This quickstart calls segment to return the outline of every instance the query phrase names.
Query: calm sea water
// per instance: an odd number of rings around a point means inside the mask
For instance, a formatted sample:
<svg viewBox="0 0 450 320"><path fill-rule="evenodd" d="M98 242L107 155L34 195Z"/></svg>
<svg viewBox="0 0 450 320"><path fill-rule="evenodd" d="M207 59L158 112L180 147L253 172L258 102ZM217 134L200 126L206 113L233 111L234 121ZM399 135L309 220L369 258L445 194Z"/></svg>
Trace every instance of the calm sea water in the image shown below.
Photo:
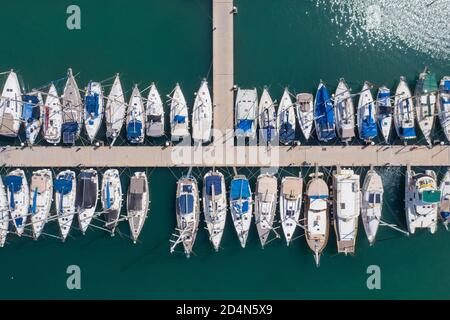
<svg viewBox="0 0 450 320"><path fill-rule="evenodd" d="M355 257L336 255L335 238L332 234L320 268L316 268L311 254L302 236L287 248L282 241L274 241L264 250L260 249L255 226L252 227L247 249L241 249L229 218L221 252L215 254L208 241L206 231L201 228L194 248L196 255L187 260L181 253L169 255L169 238L175 227L175 182L185 171L177 169L148 169L152 196L151 213L141 234L141 243L134 245L126 237L128 227L125 222L120 228L124 235L112 238L101 230L92 229L83 237L76 230L64 245L52 237L43 237L36 242L11 237L6 247L0 250L0 298L244 298L450 298L448 266L450 262L448 251L450 236L441 227L435 236L423 231L409 238L385 228L380 229L376 246L369 248L361 225ZM38 87L64 77L67 67L73 67L81 88L90 80L103 80L121 71L126 88L130 89L133 83L138 83L142 89L154 80L162 93L169 93L176 82L180 82L190 103L201 79L209 75L211 64L211 4L208 0L128 1L78 1L82 14L82 31L69 31L66 27L66 8L73 2L42 0L38 2L18 1L2 4L0 23L4 44L0 53L0 70L16 69L23 78L26 88ZM429 66L440 76L450 72L449 61L442 57L401 46L365 45L363 36L341 46L346 25L338 26L333 20L338 13L326 7L316 7L316 1L271 0L238 0L239 13L235 19L236 83L242 86L269 86L273 97L280 97L285 86L289 86L292 92L313 91L321 78L334 90L339 78L344 76L352 87L359 90L364 80L393 87L401 74L405 75L412 86L417 75L425 66ZM405 227L403 208L403 169L381 169L386 191L385 219ZM366 285L367 269L371 264L381 267L382 290L369 291ZM66 286L68 265L77 265L81 268L82 290L69 291ZM252 187L259 172L255 169L239 169L252 178ZM298 174L298 169L279 170L279 176ZM46 226L45 232L57 234L56 223ZM127 186L130 170L124 169L122 185ZM200 178L206 169L194 169L193 174ZM441 176L447 168L435 168ZM232 171L224 169L224 173L229 177ZM357 169L363 176L366 170ZM2 144L13 143L3 139ZM328 177L331 168L325 168Z"/></svg>

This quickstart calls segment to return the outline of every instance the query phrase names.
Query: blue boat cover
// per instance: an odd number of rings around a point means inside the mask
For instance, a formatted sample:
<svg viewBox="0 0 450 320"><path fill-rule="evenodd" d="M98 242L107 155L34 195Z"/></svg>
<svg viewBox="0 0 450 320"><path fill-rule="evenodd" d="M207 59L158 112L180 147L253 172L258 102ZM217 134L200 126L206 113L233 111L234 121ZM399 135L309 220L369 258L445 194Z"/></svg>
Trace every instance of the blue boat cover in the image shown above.
<svg viewBox="0 0 450 320"><path fill-rule="evenodd" d="M92 115L95 117L98 117L99 113L99 95L96 93L92 94L85 97L85 106L87 114Z"/></svg>
<svg viewBox="0 0 450 320"><path fill-rule="evenodd" d="M183 185L182 188L182 192L191 193L192 193L192 185Z"/></svg>
<svg viewBox="0 0 450 320"><path fill-rule="evenodd" d="M39 103L38 97L34 95L24 95L22 99L23 101L22 113L22 117L25 121L30 122L32 122L35 118L36 120L40 119L40 109L38 105Z"/></svg>
<svg viewBox="0 0 450 320"><path fill-rule="evenodd" d="M246 199L251 197L249 183L247 179L236 179L231 182L231 189L230 194L231 200L235 200L242 199L240 198Z"/></svg>
<svg viewBox="0 0 450 320"><path fill-rule="evenodd" d="M106 188L106 209L110 209L111 207L110 189L109 183L107 183Z"/></svg>
<svg viewBox="0 0 450 320"><path fill-rule="evenodd" d="M245 120L239 120L238 126L237 130L239 130L245 133L251 131L253 122L253 120L243 119Z"/></svg>
<svg viewBox="0 0 450 320"><path fill-rule="evenodd" d="M233 204L233 208L235 212L236 213L240 215L241 215L248 212L249 210L249 202L247 201L243 201L242 204L242 206L240 206L240 203L235 203Z"/></svg>
<svg viewBox="0 0 450 320"><path fill-rule="evenodd" d="M135 121L130 121L127 127L127 136L128 140L133 140L137 138L141 137L142 133L142 125L141 121L139 121L133 120Z"/></svg>
<svg viewBox="0 0 450 320"><path fill-rule="evenodd" d="M288 122L285 122L281 124L280 133L280 142L283 143L287 143L292 142L295 138L295 131L293 128L292 124Z"/></svg>
<svg viewBox="0 0 450 320"><path fill-rule="evenodd" d="M441 211L441 216L443 220L447 220L450 219L450 212L444 211L442 213Z"/></svg>
<svg viewBox="0 0 450 320"><path fill-rule="evenodd" d="M365 118L362 121L362 126L361 135L363 139L371 139L377 136L377 126L375 121L371 113L373 105L369 103L369 115Z"/></svg>
<svg viewBox="0 0 450 320"><path fill-rule="evenodd" d="M390 96L390 92L388 91L383 91L378 94L377 98L379 105L379 112L382 114L387 115L391 113L391 109ZM379 120L382 121L382 119Z"/></svg>
<svg viewBox="0 0 450 320"><path fill-rule="evenodd" d="M73 144L75 141L76 134L78 130L78 123L76 122L67 122L62 124L62 128L63 142L65 144Z"/></svg>
<svg viewBox="0 0 450 320"><path fill-rule="evenodd" d="M444 89L448 91L450 91L450 80L445 80L444 83Z"/></svg>
<svg viewBox="0 0 450 320"><path fill-rule="evenodd" d="M33 197L33 201L31 207L30 206L30 211L33 215L34 214L36 213L37 199L38 191L37 187L34 191Z"/></svg>
<svg viewBox="0 0 450 320"><path fill-rule="evenodd" d="M322 199L324 200L328 199L328 195L320 195L318 196L310 196L309 199L312 200L318 200Z"/></svg>
<svg viewBox="0 0 450 320"><path fill-rule="evenodd" d="M194 202L194 198L193 195L189 194L190 195L181 195L178 199L178 206L181 214L185 214L192 213L193 211Z"/></svg>
<svg viewBox="0 0 450 320"><path fill-rule="evenodd" d="M400 136L406 138L415 138L416 136L415 129L414 127L410 128L402 128L404 127L400 128Z"/></svg>
<svg viewBox="0 0 450 320"><path fill-rule="evenodd" d="M328 141L336 138L335 127L335 123L333 105L330 95L324 84L319 89L316 96L316 102L314 110L314 113L316 128L318 135L318 139L322 141Z"/></svg>
<svg viewBox="0 0 450 320"><path fill-rule="evenodd" d="M24 221L23 217L16 217L14 221L16 226L19 227L21 227Z"/></svg>
<svg viewBox="0 0 450 320"><path fill-rule="evenodd" d="M222 193L221 184L221 177L219 176L208 176L205 181L205 186L207 194L207 195L211 196L212 194L212 186L214 186L214 193L215 195L219 195Z"/></svg>
<svg viewBox="0 0 450 320"><path fill-rule="evenodd" d="M274 127L272 126L265 126L267 127L263 127L263 137L264 141L269 142L270 142L274 139L275 135L276 132Z"/></svg>
<svg viewBox="0 0 450 320"><path fill-rule="evenodd" d="M63 195L66 195L72 191L72 180L69 178L63 177L55 180L54 185L55 191Z"/></svg>
<svg viewBox="0 0 450 320"><path fill-rule="evenodd" d="M22 184L22 177L20 176L6 176L5 181L6 185L9 190L11 195L10 200L10 208L14 210L15 208L14 193L15 193L21 190Z"/></svg>
<svg viewBox="0 0 450 320"><path fill-rule="evenodd" d="M182 124L186 122L186 117L181 115L175 115L174 119L174 123L177 123Z"/></svg>

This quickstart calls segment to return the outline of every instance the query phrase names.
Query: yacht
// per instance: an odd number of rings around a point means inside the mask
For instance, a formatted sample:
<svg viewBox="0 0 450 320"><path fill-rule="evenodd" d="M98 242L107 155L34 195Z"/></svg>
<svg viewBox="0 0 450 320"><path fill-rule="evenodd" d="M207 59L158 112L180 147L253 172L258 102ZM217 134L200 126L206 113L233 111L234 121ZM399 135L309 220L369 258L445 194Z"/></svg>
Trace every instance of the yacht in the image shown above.
<svg viewBox="0 0 450 320"><path fill-rule="evenodd" d="M62 128L61 128L63 143L67 145L73 145L80 135L81 129L83 122L83 105L81 97L78 86L72 72L72 69L68 69L67 77L67 81L63 92L62 99Z"/></svg>
<svg viewBox="0 0 450 320"><path fill-rule="evenodd" d="M0 98L0 136L11 137L13 138L18 136L21 124L22 108L22 94L18 78L16 73L12 70L9 73L3 88L1 97Z"/></svg>
<svg viewBox="0 0 450 320"><path fill-rule="evenodd" d="M4 247L9 231L9 215L8 198L5 187L3 183L3 181L0 176L0 248Z"/></svg>
<svg viewBox="0 0 450 320"><path fill-rule="evenodd" d="M200 144L210 142L212 134L212 115L213 111L212 108L212 103L207 81L203 80L199 89L196 95L192 115L192 137L195 144Z"/></svg>
<svg viewBox="0 0 450 320"><path fill-rule="evenodd" d="M295 111L295 107L291 99L289 91L285 89L279 105L277 117L277 126L279 134L279 140L281 144L287 145L292 144L295 139L296 121Z"/></svg>
<svg viewBox="0 0 450 320"><path fill-rule="evenodd" d="M376 110L371 90L372 86L367 82L364 83L359 99L357 114L358 126L358 130L360 139L367 143L371 143L373 139L377 136Z"/></svg>
<svg viewBox="0 0 450 320"><path fill-rule="evenodd" d="M23 95L22 100L23 100L22 109L22 119L25 124L26 140L29 145L33 145L35 143L41 128L43 114L42 113L43 100L41 92L31 92L33 93Z"/></svg>
<svg viewBox="0 0 450 320"><path fill-rule="evenodd" d="M325 142L330 141L336 138L334 109L332 101L328 90L323 82L321 81L317 90L316 96L314 104L314 117L316 132L319 141Z"/></svg>
<svg viewBox="0 0 450 320"><path fill-rule="evenodd" d="M123 90L120 79L120 75L117 74L114 81L112 86L106 103L105 110L106 132L106 137L111 140L111 145L113 145L120 134L123 126L126 115L127 108L125 102L125 98Z"/></svg>
<svg viewBox="0 0 450 320"><path fill-rule="evenodd" d="M189 128L188 107L183 93L179 84L177 83L172 96L170 99L170 115L171 133L172 141L178 141L185 138L189 136Z"/></svg>
<svg viewBox="0 0 450 320"><path fill-rule="evenodd" d="M336 121L336 127L337 133L339 137L344 143L348 143L352 140L355 135L355 117L353 100L351 95L351 91L344 79L342 78L339 83L336 90L334 98L334 109Z"/></svg>
<svg viewBox="0 0 450 320"><path fill-rule="evenodd" d="M50 214L50 211L53 198L53 183L52 172L48 169L44 169L33 172L31 179L30 188L29 204L33 238L35 241L39 238Z"/></svg>
<svg viewBox="0 0 450 320"><path fill-rule="evenodd" d="M419 80L417 82L415 90L415 109L418 123L421 130L428 144L431 146L432 142L431 140L431 136L434 124L434 120L436 113L436 104L438 91L437 82L435 74L431 73L429 70L425 69L419 76Z"/></svg>
<svg viewBox="0 0 450 320"><path fill-rule="evenodd" d="M256 132L258 116L258 98L256 89L243 89L239 88L237 92L236 98L235 113L235 133L236 137L250 138L252 139L256 137Z"/></svg>
<svg viewBox="0 0 450 320"><path fill-rule="evenodd" d="M415 112L414 112L412 96L409 88L404 77L401 77L397 88L395 93L394 106L394 123L397 133L401 140L405 142L416 138L415 125Z"/></svg>
<svg viewBox="0 0 450 320"><path fill-rule="evenodd" d="M257 178L255 197L255 221L260 241L263 248L266 244L271 231L273 231L273 224L275 217L277 204L278 190L278 182L276 177L270 174L262 174Z"/></svg>
<svg viewBox="0 0 450 320"><path fill-rule="evenodd" d="M383 137L386 143L389 143L389 138L392 126L393 120L393 110L390 89L385 86L379 88L377 95L376 105L378 121L379 126Z"/></svg>
<svg viewBox="0 0 450 320"><path fill-rule="evenodd" d="M381 221L383 202L384 189L381 177L375 170L371 169L367 172L362 189L361 216L366 235L370 245L373 245Z"/></svg>
<svg viewBox="0 0 450 320"><path fill-rule="evenodd" d="M443 131L448 141L450 141L450 76L446 76L441 79L439 88L439 92L437 102L437 110L440 123Z"/></svg>
<svg viewBox="0 0 450 320"><path fill-rule="evenodd" d="M48 143L56 145L61 142L62 118L62 107L60 99L56 88L53 82L50 86L43 108L43 112L42 116L43 120L42 127L43 137Z"/></svg>
<svg viewBox="0 0 450 320"><path fill-rule="evenodd" d="M267 88L264 88L260 101L259 106L259 124L263 140L269 147L275 139L277 134L277 114L275 108L275 104L273 101Z"/></svg>
<svg viewBox="0 0 450 320"><path fill-rule="evenodd" d="M86 89L85 99L84 122L87 135L91 143L93 143L102 123L104 108L104 99L102 87L100 83L90 81Z"/></svg>
<svg viewBox="0 0 450 320"><path fill-rule="evenodd" d="M122 190L119 171L116 169L110 169L105 171L103 175L101 190L101 200L103 209L103 213L105 218L105 226L111 233L111 235L114 235L120 216L120 214L122 207Z"/></svg>
<svg viewBox="0 0 450 320"><path fill-rule="evenodd" d="M130 185L128 190L127 199L127 214L131 232L132 238L135 244L141 232L146 219L148 215L149 195L148 186L148 181L147 176L145 172L135 172L130 181Z"/></svg>
<svg viewBox="0 0 450 320"><path fill-rule="evenodd" d="M230 191L230 209L233 222L236 231L242 248L245 248L251 224L253 209L253 203L251 190L248 179L243 175L236 175L231 182Z"/></svg>
<svg viewBox="0 0 450 320"><path fill-rule="evenodd" d="M7 190L9 208L11 219L16 230L18 236L22 235L24 231L28 214L29 202L29 189L26 177L24 171L20 169L17 169L10 172L5 178L5 183Z"/></svg>
<svg viewBox="0 0 450 320"><path fill-rule="evenodd" d="M95 214L97 204L99 187L98 184L98 175L96 170L92 169L85 169L80 172L76 186L76 210L78 214L78 218L80 230L84 234L89 226Z"/></svg>
<svg viewBox="0 0 450 320"><path fill-rule="evenodd" d="M450 222L450 170L448 170L444 176L441 182L440 186L441 196L439 210L440 214L440 217L446 229L449 230L448 225Z"/></svg>
<svg viewBox="0 0 450 320"><path fill-rule="evenodd" d="M76 176L75 172L70 170L66 170L59 173L54 183L55 195L55 202L56 212L58 219L58 223L61 237L63 242L65 241L70 231L76 210Z"/></svg>
<svg viewBox="0 0 450 320"><path fill-rule="evenodd" d="M150 87L146 105L146 132L147 136L152 137L159 137L163 136L165 132L164 117L164 108L162 100L160 95L155 84L153 82Z"/></svg>
<svg viewBox="0 0 450 320"><path fill-rule="evenodd" d="M282 179L280 197L280 202L279 200L281 223L282 227L285 237L287 245L289 246L292 240L297 227L299 223L300 215L302 204L303 183L303 179L300 177L286 177Z"/></svg>
<svg viewBox="0 0 450 320"><path fill-rule="evenodd" d="M126 120L127 134L127 140L132 144L140 144L144 142L145 132L144 133L145 118L144 103L140 92L137 85L135 85L134 89L133 89L128 108Z"/></svg>

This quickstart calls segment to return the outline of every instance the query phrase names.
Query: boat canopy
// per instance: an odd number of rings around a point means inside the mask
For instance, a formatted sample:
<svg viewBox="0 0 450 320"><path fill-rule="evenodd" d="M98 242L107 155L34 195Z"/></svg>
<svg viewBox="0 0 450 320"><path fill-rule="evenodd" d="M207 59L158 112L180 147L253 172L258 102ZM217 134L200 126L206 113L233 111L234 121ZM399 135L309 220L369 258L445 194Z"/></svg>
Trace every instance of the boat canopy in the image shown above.
<svg viewBox="0 0 450 320"><path fill-rule="evenodd" d="M99 96L97 93L93 93L95 94L87 95L85 98L86 110L87 114L92 115L95 117L98 117L99 113Z"/></svg>
<svg viewBox="0 0 450 320"><path fill-rule="evenodd" d="M285 122L281 124L280 133L280 142L283 143L287 143L292 142L295 138L295 130L292 125L292 124L288 122Z"/></svg>
<svg viewBox="0 0 450 320"><path fill-rule="evenodd" d="M182 188L182 192L188 193L192 193L192 185L183 185Z"/></svg>
<svg viewBox="0 0 450 320"><path fill-rule="evenodd" d="M89 172L81 172L79 178L79 183L77 184L76 197L76 203L78 207L85 209L89 209L94 207L96 203L97 197L97 187L96 182L92 181L93 173Z"/></svg>
<svg viewBox="0 0 450 320"><path fill-rule="evenodd" d="M383 91L378 93L377 99L379 104L379 112L382 114L387 115L391 113L392 112L392 108L390 98L390 91Z"/></svg>
<svg viewBox="0 0 450 320"><path fill-rule="evenodd" d="M180 115L175 115L174 119L174 123L182 124L186 123L186 116Z"/></svg>
<svg viewBox="0 0 450 320"><path fill-rule="evenodd" d="M245 133L251 131L253 123L253 120L243 119L245 120L239 120L238 124L238 128L237 129Z"/></svg>
<svg viewBox="0 0 450 320"><path fill-rule="evenodd" d="M33 95L24 95L22 99L24 101L23 106L22 113L22 117L25 121L29 122L40 119L40 115L39 100L37 96Z"/></svg>
<svg viewBox="0 0 450 320"><path fill-rule="evenodd" d="M63 123L61 129L62 130L63 142L65 144L73 144L75 141L76 134L78 130L78 123L76 122L65 122L67 123Z"/></svg>
<svg viewBox="0 0 450 320"><path fill-rule="evenodd" d="M377 126L375 120L372 116L371 110L372 106L370 103L369 108L369 115L365 118L362 121L362 127L361 132L362 138L366 139L370 139L373 138L377 135Z"/></svg>
<svg viewBox="0 0 450 320"><path fill-rule="evenodd" d="M442 193L438 190L426 190L422 192L422 201L426 203L436 203L440 202L441 194Z"/></svg>
<svg viewBox="0 0 450 320"><path fill-rule="evenodd" d="M368 202L374 204L380 204L381 202L381 194L379 193L370 193L368 197Z"/></svg>
<svg viewBox="0 0 450 320"><path fill-rule="evenodd" d="M15 205L14 194L15 193L19 192L21 189L23 180L21 176L8 176L5 178L5 182L10 192L10 208L14 210L15 209Z"/></svg>
<svg viewBox="0 0 450 320"><path fill-rule="evenodd" d="M231 182L231 190L230 194L231 200L237 200L242 198L246 199L251 197L250 189L248 180L246 179L236 179Z"/></svg>
<svg viewBox="0 0 450 320"><path fill-rule="evenodd" d="M332 140L336 137L335 128L335 123L333 105L330 95L325 85L321 85L317 93L314 114L315 119L319 136L319 140L326 141Z"/></svg>
<svg viewBox="0 0 450 320"><path fill-rule="evenodd" d="M441 211L440 216L441 214L442 219L445 221L450 219L450 212L446 211Z"/></svg>
<svg viewBox="0 0 450 320"><path fill-rule="evenodd" d="M194 198L192 194L183 194L185 195L181 195L178 199L178 206L181 214L188 214L193 212L194 202Z"/></svg>
<svg viewBox="0 0 450 320"><path fill-rule="evenodd" d="M127 127L127 136L128 140L132 140L138 138L142 136L142 123L141 121L133 120L135 121L130 121Z"/></svg>
<svg viewBox="0 0 450 320"><path fill-rule="evenodd" d="M450 80L445 80L444 83L444 90L449 91L450 91Z"/></svg>
<svg viewBox="0 0 450 320"><path fill-rule="evenodd" d="M54 186L56 192L62 194L60 195L65 195L69 194L72 190L72 180L64 177L62 178L55 179Z"/></svg>
<svg viewBox="0 0 450 320"><path fill-rule="evenodd" d="M241 215L248 212L249 210L249 202L247 201L243 201L242 204L238 203L234 203L233 206L234 211L239 214Z"/></svg>
<svg viewBox="0 0 450 320"><path fill-rule="evenodd" d="M129 197L127 205L129 211L141 211L142 209L142 205L143 195L145 191L146 193L146 180L143 178L137 178L133 177L131 180L129 190Z"/></svg>
<svg viewBox="0 0 450 320"><path fill-rule="evenodd" d="M398 130L400 131L400 136L406 138L415 138L416 136L415 129L414 127L408 128L402 127Z"/></svg>
<svg viewBox="0 0 450 320"><path fill-rule="evenodd" d="M211 196L212 194L212 189L214 186L214 193L215 195L219 195L222 194L222 190L221 177L216 175L212 175L214 176L208 176L205 180L205 186L207 194L207 195Z"/></svg>

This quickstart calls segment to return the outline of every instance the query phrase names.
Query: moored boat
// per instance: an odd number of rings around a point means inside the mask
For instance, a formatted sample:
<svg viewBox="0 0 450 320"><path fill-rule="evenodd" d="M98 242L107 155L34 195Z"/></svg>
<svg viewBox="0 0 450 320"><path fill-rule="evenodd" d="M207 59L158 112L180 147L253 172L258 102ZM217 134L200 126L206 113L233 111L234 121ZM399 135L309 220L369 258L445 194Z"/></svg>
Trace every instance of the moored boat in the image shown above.
<svg viewBox="0 0 450 320"><path fill-rule="evenodd" d="M377 136L376 109L374 103L373 97L371 91L372 86L367 82L365 82L361 91L358 104L357 116L358 122L358 128L359 136L364 142L369 143Z"/></svg>
<svg viewBox="0 0 450 320"><path fill-rule="evenodd" d="M339 137L344 143L349 143L355 135L355 117L353 100L351 95L351 91L344 79L342 78L339 83L336 90L334 98L334 109L336 121L336 130Z"/></svg>
<svg viewBox="0 0 450 320"><path fill-rule="evenodd" d="M23 100L22 111L22 119L25 124L26 140L29 145L33 145L35 142L40 131L42 122L41 120L43 115L43 101L42 94L37 92L31 92L33 93L23 95L22 100Z"/></svg>
<svg viewBox="0 0 450 320"><path fill-rule="evenodd" d="M5 187L3 183L3 181L0 176L0 248L4 247L9 231L9 215L8 198Z"/></svg>
<svg viewBox="0 0 450 320"><path fill-rule="evenodd" d="M0 136L11 137L17 137L18 135L21 124L22 108L22 94L18 78L16 73L12 70L9 73L4 85L0 99Z"/></svg>
<svg viewBox="0 0 450 320"><path fill-rule="evenodd" d="M269 146L275 139L277 135L277 114L275 108L275 104L273 101L267 88L264 88L260 101L259 106L259 124L263 141Z"/></svg>
<svg viewBox="0 0 450 320"><path fill-rule="evenodd" d="M78 180L76 186L76 209L78 216L79 228L84 235L89 226L95 214L96 206L97 206L99 186L98 185L98 175L96 170L92 169L83 169L78 176Z"/></svg>
<svg viewBox="0 0 450 320"><path fill-rule="evenodd" d="M234 226L240 242L242 248L245 248L251 224L253 209L253 202L251 190L248 179L243 175L236 175L231 182L230 191L230 209L233 222Z"/></svg>
<svg viewBox="0 0 450 320"><path fill-rule="evenodd" d="M417 82L415 90L415 109L418 123L421 130L428 144L432 145L431 136L434 124L434 120L436 113L436 100L438 90L436 76L428 70L426 69L419 75L419 79Z"/></svg>
<svg viewBox="0 0 450 320"><path fill-rule="evenodd" d="M192 113L192 138L196 144L200 143L200 144L209 142L211 140L212 120L212 103L207 81L203 80L199 89L196 95Z"/></svg>
<svg viewBox="0 0 450 320"><path fill-rule="evenodd" d="M329 92L323 82L321 81L318 88L314 104L314 119L316 131L317 136L319 141L325 142L330 141L336 138L334 109Z"/></svg>
<svg viewBox="0 0 450 320"><path fill-rule="evenodd" d="M123 126L125 120L127 108L125 102L125 98L123 90L121 83L119 74L117 74L114 81L112 86L106 103L105 110L106 132L106 137L111 140L111 145L113 145L119 136Z"/></svg>
<svg viewBox="0 0 450 320"><path fill-rule="evenodd" d="M93 143L102 123L104 108L104 100L103 91L100 83L90 81L86 89L85 99L84 104L84 122L87 135L91 143Z"/></svg>
<svg viewBox="0 0 450 320"><path fill-rule="evenodd" d="M76 210L76 176L75 172L70 170L66 170L59 173L54 183L55 195L55 203L56 211L60 233L62 240L65 241L70 231Z"/></svg>
<svg viewBox="0 0 450 320"><path fill-rule="evenodd" d="M400 138L402 140L406 143L407 140L416 139L415 124L415 114L413 106L413 102L410 90L406 82L404 77L401 77L395 93L394 106L394 116L393 114L395 129L396 127L397 134Z"/></svg>
<svg viewBox="0 0 450 320"><path fill-rule="evenodd" d="M385 86L379 88L377 95L376 104L378 124L383 137L386 143L389 143L389 138L392 126L393 120L393 110L390 89Z"/></svg>
<svg viewBox="0 0 450 320"><path fill-rule="evenodd" d="M52 144L56 144L60 143L61 139L62 121L62 106L55 85L52 83L50 86L43 108L42 116L43 120L42 129L44 138L47 142Z"/></svg>
<svg viewBox="0 0 450 320"><path fill-rule="evenodd" d="M17 235L20 236L23 234L27 219L28 214L29 198L29 189L26 177L24 171L20 169L17 169L10 172L5 178L5 184L7 188L7 192L9 209L11 219L16 230Z"/></svg>
<svg viewBox="0 0 450 320"><path fill-rule="evenodd" d="M111 235L114 235L120 216L120 214L122 207L122 190L119 171L116 169L110 169L105 171L103 175L101 190L101 200L103 209L103 213L105 218L105 226L111 233Z"/></svg>
<svg viewBox="0 0 450 320"><path fill-rule="evenodd" d="M137 85L134 86L130 100L127 112L126 124L127 128L127 140L132 144L140 144L144 142L144 134L145 118L144 106L141 94L139 90Z"/></svg>
<svg viewBox="0 0 450 320"><path fill-rule="evenodd" d="M177 83L173 93L172 97L170 97L170 113L171 135L172 141L179 141L179 140L189 136L189 130L188 107L184 95L179 84Z"/></svg>
<svg viewBox="0 0 450 320"><path fill-rule="evenodd" d="M78 86L72 72L72 69L68 69L67 77L67 81L63 92L62 99L62 125L61 132L63 143L68 145L73 144L79 138L83 121L83 105L81 97Z"/></svg>
<svg viewBox="0 0 450 320"><path fill-rule="evenodd" d="M146 105L146 132L147 136L152 137L159 137L163 136L165 131L164 118L164 108L162 100L160 95L155 84L153 82L150 87Z"/></svg>
<svg viewBox="0 0 450 320"><path fill-rule="evenodd" d="M270 174L262 174L257 178L255 197L255 221L261 245L264 248L268 240L269 235L273 229L273 223L275 218L278 192L278 185L277 178Z"/></svg>
<svg viewBox="0 0 450 320"><path fill-rule="evenodd" d="M37 240L41 234L49 216L53 197L53 183L52 172L48 169L44 169L33 172L31 179L30 187L29 206L32 228L33 239Z"/></svg>
<svg viewBox="0 0 450 320"><path fill-rule="evenodd" d="M133 176L131 177L130 184L127 195L127 217L129 222L131 233L132 238L134 243L136 243L138 239L148 215L149 194L148 187L148 183L147 176L145 172L135 172Z"/></svg>
<svg viewBox="0 0 450 320"><path fill-rule="evenodd" d="M236 137L251 138L252 140L256 136L258 105L258 99L257 92L256 88L252 89L243 89L239 88L236 95L235 110L235 133Z"/></svg>
<svg viewBox="0 0 450 320"><path fill-rule="evenodd" d="M286 177L282 179L281 187L279 204L280 208L280 215L282 228L284 233L287 245L289 246L292 240L297 227L299 223L300 215L302 204L303 183L303 179L300 177Z"/></svg>
<svg viewBox="0 0 450 320"><path fill-rule="evenodd" d="M447 171L442 180L440 186L441 196L439 210L440 217L443 223L445 228L448 230L448 225L450 222L450 170L447 170Z"/></svg>
<svg viewBox="0 0 450 320"><path fill-rule="evenodd" d="M370 245L374 243L381 220L383 204L384 189L381 177L375 170L372 169L368 171L364 181L362 189L361 216L366 235Z"/></svg>
<svg viewBox="0 0 450 320"><path fill-rule="evenodd" d="M444 76L440 82L438 99L437 100L437 110L440 123L443 131L448 141L450 141L450 76Z"/></svg>
<svg viewBox="0 0 450 320"><path fill-rule="evenodd" d="M297 117L299 124L301 130L305 139L305 140L309 140L312 131L314 120L314 99L312 94L308 93L301 93L296 96L296 109Z"/></svg>
<svg viewBox="0 0 450 320"><path fill-rule="evenodd" d="M286 88L280 101L278 110L277 119L277 127L279 135L279 139L280 143L285 145L292 144L295 138L296 121L295 112L295 107L291 99L290 94L287 88Z"/></svg>

